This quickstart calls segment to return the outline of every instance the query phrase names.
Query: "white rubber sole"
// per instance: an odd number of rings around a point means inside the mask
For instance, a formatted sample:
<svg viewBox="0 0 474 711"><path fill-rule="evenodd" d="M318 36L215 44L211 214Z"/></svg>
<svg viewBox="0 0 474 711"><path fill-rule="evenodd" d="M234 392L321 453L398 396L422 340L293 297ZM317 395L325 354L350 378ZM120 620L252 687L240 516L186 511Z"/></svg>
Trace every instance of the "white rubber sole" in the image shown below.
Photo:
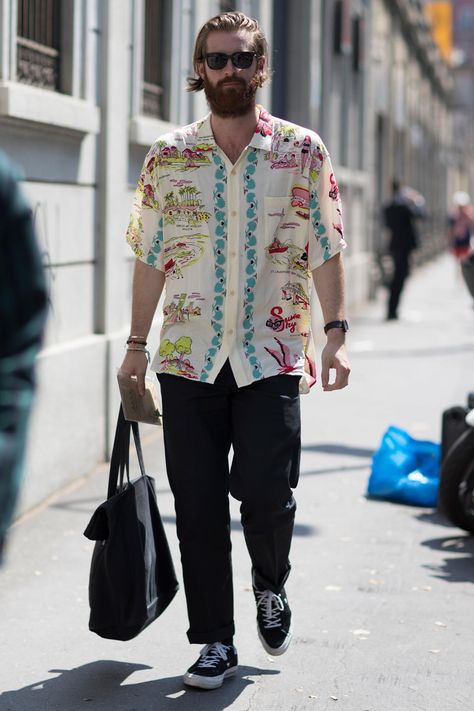
<svg viewBox="0 0 474 711"><path fill-rule="evenodd" d="M273 648L269 646L263 637L257 624L258 636L262 645L267 653L272 656L280 656L286 652L290 644L292 639L293 629L293 621L291 621L289 631L287 636L284 642L281 646L277 648Z"/></svg>
<svg viewBox="0 0 474 711"><path fill-rule="evenodd" d="M215 689L221 687L225 679L226 678L234 674L237 670L239 666L235 666L228 669L221 675L214 677L207 677L196 674L186 672L183 678L184 682L187 686L209 690Z"/></svg>

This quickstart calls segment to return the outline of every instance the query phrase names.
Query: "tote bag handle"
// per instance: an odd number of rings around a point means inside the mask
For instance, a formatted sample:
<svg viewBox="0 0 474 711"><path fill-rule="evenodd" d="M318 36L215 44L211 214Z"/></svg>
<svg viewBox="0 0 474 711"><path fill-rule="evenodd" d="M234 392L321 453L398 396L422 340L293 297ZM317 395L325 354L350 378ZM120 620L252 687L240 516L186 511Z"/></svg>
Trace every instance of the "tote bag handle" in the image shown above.
<svg viewBox="0 0 474 711"><path fill-rule="evenodd" d="M111 458L107 497L107 500L124 489L127 484L130 484L129 465L130 435L132 429L141 475L145 477L145 471L143 455L139 431L138 423L125 420L122 405L120 405ZM123 481L126 474L126 482Z"/></svg>

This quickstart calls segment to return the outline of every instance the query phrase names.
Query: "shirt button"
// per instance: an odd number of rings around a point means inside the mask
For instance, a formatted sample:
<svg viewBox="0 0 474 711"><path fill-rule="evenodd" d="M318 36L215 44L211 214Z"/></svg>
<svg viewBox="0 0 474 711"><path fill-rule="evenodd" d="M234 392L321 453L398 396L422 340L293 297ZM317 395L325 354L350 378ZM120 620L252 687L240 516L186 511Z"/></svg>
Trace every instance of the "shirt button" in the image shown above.
<svg viewBox="0 0 474 711"><path fill-rule="evenodd" d="M230 294L231 296L235 296L235 290L230 290Z"/></svg>
<svg viewBox="0 0 474 711"><path fill-rule="evenodd" d="M229 336L233 335L233 331L234 333L233 329L229 329L227 333L228 333Z"/></svg>
<svg viewBox="0 0 474 711"><path fill-rule="evenodd" d="M231 251L231 257L234 258L238 255L237 254L235 251Z"/></svg>
<svg viewBox="0 0 474 711"><path fill-rule="evenodd" d="M237 216L237 212L236 210L232 210L231 215L232 217L236 217Z"/></svg>

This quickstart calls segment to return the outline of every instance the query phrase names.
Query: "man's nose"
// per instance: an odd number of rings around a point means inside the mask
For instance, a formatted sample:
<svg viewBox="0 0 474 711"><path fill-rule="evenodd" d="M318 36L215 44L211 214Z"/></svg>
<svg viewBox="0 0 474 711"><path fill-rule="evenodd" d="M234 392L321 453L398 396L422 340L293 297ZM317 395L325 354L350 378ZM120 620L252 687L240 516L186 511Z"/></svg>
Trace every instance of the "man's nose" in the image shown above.
<svg viewBox="0 0 474 711"><path fill-rule="evenodd" d="M223 69L227 73L234 73L235 68L232 62L232 58L229 56Z"/></svg>

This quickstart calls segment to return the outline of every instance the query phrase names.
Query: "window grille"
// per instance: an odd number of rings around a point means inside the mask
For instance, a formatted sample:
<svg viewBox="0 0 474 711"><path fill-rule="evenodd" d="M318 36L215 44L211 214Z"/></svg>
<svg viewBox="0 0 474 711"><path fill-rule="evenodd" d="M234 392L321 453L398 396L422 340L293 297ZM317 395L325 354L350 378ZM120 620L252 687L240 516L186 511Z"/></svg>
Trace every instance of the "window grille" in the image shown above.
<svg viewBox="0 0 474 711"><path fill-rule="evenodd" d="M143 99L142 111L146 115L157 117L163 117L163 98L164 38L164 4L162 0L146 0L145 11L144 46Z"/></svg>
<svg viewBox="0 0 474 711"><path fill-rule="evenodd" d="M32 85L53 90L59 90L60 50L60 0L18 0L17 45L17 80Z"/></svg>

